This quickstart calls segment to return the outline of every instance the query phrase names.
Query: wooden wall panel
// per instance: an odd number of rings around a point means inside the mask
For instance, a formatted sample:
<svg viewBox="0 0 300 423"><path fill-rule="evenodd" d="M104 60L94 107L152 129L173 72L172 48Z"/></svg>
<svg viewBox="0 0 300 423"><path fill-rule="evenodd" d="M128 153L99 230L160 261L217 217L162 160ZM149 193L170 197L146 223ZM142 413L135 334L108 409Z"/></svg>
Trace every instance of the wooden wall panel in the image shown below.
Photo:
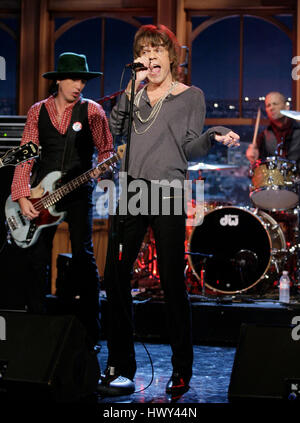
<svg viewBox="0 0 300 423"><path fill-rule="evenodd" d="M39 36L39 52L38 75L38 87L37 96L38 100L42 100L48 96L49 81L42 77L42 74L49 71L54 70L54 43L54 19L51 19L50 14L48 10L48 0L40 0L40 13Z"/></svg>
<svg viewBox="0 0 300 423"><path fill-rule="evenodd" d="M177 4L176 0L157 0L157 22L158 24L162 24L166 26L171 29L175 34L176 32L176 20Z"/></svg>
<svg viewBox="0 0 300 423"><path fill-rule="evenodd" d="M257 8L285 8L289 7L294 8L296 5L297 0L284 0L286 1L278 0L268 0L270 1L262 0L251 0L253 1L245 0L185 0L185 7L188 9L218 9L222 10L227 9L237 9L242 8L246 9Z"/></svg>
<svg viewBox="0 0 300 423"><path fill-rule="evenodd" d="M20 9L21 0L1 0L0 5L0 10L16 10Z"/></svg>
<svg viewBox="0 0 300 423"><path fill-rule="evenodd" d="M36 102L37 95L38 75L38 63L39 55L38 34L40 17L39 12L39 0L22 0L21 19L20 44L20 51L19 84L20 88L19 93L19 100L18 111L20 115L26 115L31 105Z"/></svg>
<svg viewBox="0 0 300 423"><path fill-rule="evenodd" d="M98 0L49 0L49 10L54 11L101 11L104 9L110 9L110 10L115 8L119 9L134 8L150 8L156 6L156 0Z"/></svg>

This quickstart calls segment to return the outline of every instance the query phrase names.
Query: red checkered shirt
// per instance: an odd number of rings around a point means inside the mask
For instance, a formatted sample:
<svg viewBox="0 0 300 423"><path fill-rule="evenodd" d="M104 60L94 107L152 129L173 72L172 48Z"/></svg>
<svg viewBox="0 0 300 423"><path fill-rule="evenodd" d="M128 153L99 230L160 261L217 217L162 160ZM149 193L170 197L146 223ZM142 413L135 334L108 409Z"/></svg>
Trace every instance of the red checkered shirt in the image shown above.
<svg viewBox="0 0 300 423"><path fill-rule="evenodd" d="M70 123L74 105L79 101L86 101L83 99L79 99L66 108L60 121L59 121L54 99L54 95L50 97L34 104L29 110L21 142L21 145L31 141L39 146L39 140L38 123L40 110L43 103L44 103L50 118L53 125L61 134L65 134ZM109 157L110 157L113 150L112 138L105 113L102 107L97 103L88 99L88 121L93 138L94 144L98 152L98 163ZM28 162L18 165L15 170L11 189L12 199L14 202L20 198L30 196L30 176L34 161L34 159Z"/></svg>

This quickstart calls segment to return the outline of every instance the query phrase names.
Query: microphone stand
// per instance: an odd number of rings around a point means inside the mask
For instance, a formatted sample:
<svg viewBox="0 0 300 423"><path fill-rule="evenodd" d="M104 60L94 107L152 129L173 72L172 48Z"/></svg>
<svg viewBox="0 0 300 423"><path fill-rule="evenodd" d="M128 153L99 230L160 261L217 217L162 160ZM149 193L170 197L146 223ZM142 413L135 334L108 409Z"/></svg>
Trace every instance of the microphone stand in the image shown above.
<svg viewBox="0 0 300 423"><path fill-rule="evenodd" d="M125 155L125 159L124 172L126 176L128 175L129 159L130 144L131 140L131 135L133 116L133 110L135 90L136 74L136 68L131 66L131 94L129 106L128 128L127 131L127 141ZM119 261L123 260L122 259L123 246L124 230L125 217L123 215L120 217L119 236ZM126 180L126 202L127 200L128 192L127 177Z"/></svg>

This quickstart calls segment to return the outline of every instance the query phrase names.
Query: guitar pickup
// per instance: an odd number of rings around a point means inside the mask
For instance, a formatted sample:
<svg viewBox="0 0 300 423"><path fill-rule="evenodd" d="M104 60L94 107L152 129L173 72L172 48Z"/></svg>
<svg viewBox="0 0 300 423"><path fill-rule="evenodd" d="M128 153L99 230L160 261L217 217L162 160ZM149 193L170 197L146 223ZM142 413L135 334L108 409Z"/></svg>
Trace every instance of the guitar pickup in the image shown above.
<svg viewBox="0 0 300 423"><path fill-rule="evenodd" d="M19 209L18 211L18 215L20 220L24 227L25 225L26 227L26 221L23 215Z"/></svg>
<svg viewBox="0 0 300 423"><path fill-rule="evenodd" d="M15 217L13 216L12 216L7 219L7 223L11 231L13 231L19 228L19 226Z"/></svg>
<svg viewBox="0 0 300 423"><path fill-rule="evenodd" d="M35 232L37 228L36 224L35 224L32 222L31 221L30 226L26 237L26 241L27 243L31 241Z"/></svg>

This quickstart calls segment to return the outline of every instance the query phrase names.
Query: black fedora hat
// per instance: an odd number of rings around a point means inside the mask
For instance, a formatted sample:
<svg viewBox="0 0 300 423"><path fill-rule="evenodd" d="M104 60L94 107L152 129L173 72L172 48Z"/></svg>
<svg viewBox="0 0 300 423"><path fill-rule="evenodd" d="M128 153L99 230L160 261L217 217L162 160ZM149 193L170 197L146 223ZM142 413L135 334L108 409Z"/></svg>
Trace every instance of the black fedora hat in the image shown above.
<svg viewBox="0 0 300 423"><path fill-rule="evenodd" d="M60 55L58 60L57 69L58 70L45 73L42 76L47 79L54 80L61 80L69 78L73 79L75 78L88 80L102 75L102 72L90 72L87 63L86 56L82 54L78 54L70 52L65 52Z"/></svg>

